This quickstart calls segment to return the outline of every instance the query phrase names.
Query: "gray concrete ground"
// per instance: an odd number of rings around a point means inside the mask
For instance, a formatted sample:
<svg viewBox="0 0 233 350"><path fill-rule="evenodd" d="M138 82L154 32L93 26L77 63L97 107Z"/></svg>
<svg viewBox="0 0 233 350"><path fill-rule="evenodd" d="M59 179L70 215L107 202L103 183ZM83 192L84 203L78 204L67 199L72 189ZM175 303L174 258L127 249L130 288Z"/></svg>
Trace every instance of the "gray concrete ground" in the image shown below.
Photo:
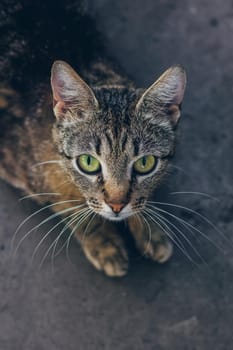
<svg viewBox="0 0 233 350"><path fill-rule="evenodd" d="M147 86L166 68L174 63L182 63L188 70L188 87L180 126L181 136L173 169L168 182L170 190L165 187L168 201L192 208L209 217L225 235L215 231L211 225L196 216L181 209L176 210L176 214L200 230L192 235L188 229L184 230L186 236L206 263L201 260L183 238L184 245L196 262L191 262L177 249L171 262L163 266L158 266L134 254L128 277L116 280L110 279L95 271L87 262L77 244L73 241L70 246L70 263L64 251L56 258L53 271L49 258L39 270L39 262L54 238L55 234L43 243L35 261L31 264L31 256L36 244L50 226L46 225L23 242L15 259L10 259L10 242L17 225L38 207L30 201L18 202L20 194L1 182L0 218L0 350L97 350L101 349L156 350L233 350L233 246L232 242L233 198L232 178L233 170L232 154L233 148L232 130L233 124L233 1L201 0L176 1L170 0L117 0L91 0L91 11L96 18L100 30L104 33L109 51L135 80L139 86ZM184 194L168 195L169 191L192 191L209 193L218 200L195 194ZM39 215L31 220L31 225L37 225L47 214Z"/></svg>

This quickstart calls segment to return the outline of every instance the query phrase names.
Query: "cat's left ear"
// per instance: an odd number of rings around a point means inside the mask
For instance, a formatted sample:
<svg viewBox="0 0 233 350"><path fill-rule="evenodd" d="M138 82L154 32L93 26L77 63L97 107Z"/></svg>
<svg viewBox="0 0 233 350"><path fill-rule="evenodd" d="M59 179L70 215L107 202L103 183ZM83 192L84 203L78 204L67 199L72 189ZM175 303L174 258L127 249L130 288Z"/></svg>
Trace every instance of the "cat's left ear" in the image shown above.
<svg viewBox="0 0 233 350"><path fill-rule="evenodd" d="M53 107L54 113L58 120L63 121L61 120L68 119L73 120L77 118L83 119L92 115L98 108L98 103L96 97L91 89L80 77L73 69L70 65L63 61L55 61L52 67L51 76L51 84L53 95Z"/></svg>
<svg viewBox="0 0 233 350"><path fill-rule="evenodd" d="M178 65L179 66L174 66L165 71L156 82L149 87L143 94L139 100L136 107L137 112L142 114L146 114L152 118L156 118L156 116L160 114L161 111L166 114L174 128L177 123L180 116L180 109L181 105L184 95L186 84L186 75L185 71L183 67Z"/></svg>

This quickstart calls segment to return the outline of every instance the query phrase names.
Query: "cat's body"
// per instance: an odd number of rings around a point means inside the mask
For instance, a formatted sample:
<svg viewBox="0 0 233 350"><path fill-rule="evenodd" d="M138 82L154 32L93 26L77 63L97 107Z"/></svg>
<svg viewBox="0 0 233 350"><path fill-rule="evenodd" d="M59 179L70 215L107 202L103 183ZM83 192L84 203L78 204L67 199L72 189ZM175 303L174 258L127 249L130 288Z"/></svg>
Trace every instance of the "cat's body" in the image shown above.
<svg viewBox="0 0 233 350"><path fill-rule="evenodd" d="M160 227L156 223L149 210L144 218L140 216L165 173L169 158L173 155L175 143L175 127L180 115L179 107L183 98L185 86L185 73L181 67L176 66L166 71L162 77L147 90L135 89L132 83L113 69L107 62L93 56L86 66L82 63L81 75L89 86L82 80L68 64L58 60L53 66L51 80L53 97L48 83L41 81L37 86L34 93L29 93L32 103L23 101L26 95L25 89L21 92L23 77L19 82L5 81L1 89L2 116L0 122L0 177L29 194L42 194L34 197L41 203L50 202L54 204L51 208L65 217L70 216L71 229L80 242L87 257L97 269L104 270L109 276L123 276L128 270L128 255L115 221L127 220L129 229L134 237L139 250L156 261L163 262L170 257L172 249ZM29 85L33 87L33 76Z"/></svg>

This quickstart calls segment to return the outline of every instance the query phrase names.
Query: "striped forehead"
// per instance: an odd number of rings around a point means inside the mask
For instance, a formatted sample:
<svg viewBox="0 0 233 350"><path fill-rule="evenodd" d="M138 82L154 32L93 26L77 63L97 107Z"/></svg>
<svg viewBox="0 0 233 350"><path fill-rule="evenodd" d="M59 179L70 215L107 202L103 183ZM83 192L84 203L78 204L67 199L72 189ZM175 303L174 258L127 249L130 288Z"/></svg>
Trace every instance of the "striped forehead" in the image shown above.
<svg viewBox="0 0 233 350"><path fill-rule="evenodd" d="M138 147L137 143L132 141L132 140L128 135L126 130L121 130L121 132L116 136L111 130L107 130L102 136L101 138L96 139L93 145L95 149L95 152L101 162L103 175L105 179L114 177L117 180L122 180L122 176L127 178L129 175L129 165L134 157L138 155Z"/></svg>
<svg viewBox="0 0 233 350"><path fill-rule="evenodd" d="M139 147L138 141L131 140L133 139L128 136L128 131L123 129L116 136L116 133L111 131L112 130L107 130L103 136L101 138L98 147L99 155L106 156L104 157L113 159L112 158L116 159L121 158L122 154L126 154L130 157L134 157L138 155Z"/></svg>

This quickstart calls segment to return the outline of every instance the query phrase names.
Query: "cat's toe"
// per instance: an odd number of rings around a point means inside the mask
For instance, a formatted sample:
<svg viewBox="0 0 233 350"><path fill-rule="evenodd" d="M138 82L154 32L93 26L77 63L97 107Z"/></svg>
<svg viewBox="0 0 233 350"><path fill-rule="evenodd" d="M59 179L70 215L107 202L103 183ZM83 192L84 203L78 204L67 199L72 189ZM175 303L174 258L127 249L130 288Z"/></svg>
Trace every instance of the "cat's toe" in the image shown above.
<svg viewBox="0 0 233 350"><path fill-rule="evenodd" d="M117 245L110 241L100 245L90 245L83 247L86 256L90 262L94 265L96 269L104 271L107 276L114 277L120 277L126 275L128 271L128 255L126 250L124 246L117 244Z"/></svg>
<svg viewBox="0 0 233 350"><path fill-rule="evenodd" d="M171 242L167 240L164 240L160 242L151 240L147 245L145 248L145 255L152 259L153 260L159 263L164 263L168 261L172 255L173 251L173 246Z"/></svg>
<svg viewBox="0 0 233 350"><path fill-rule="evenodd" d="M119 254L114 255L116 256L108 257L106 258L103 264L103 269L106 274L107 275L111 277L121 277L127 274L128 270L128 258L127 260L122 256Z"/></svg>

